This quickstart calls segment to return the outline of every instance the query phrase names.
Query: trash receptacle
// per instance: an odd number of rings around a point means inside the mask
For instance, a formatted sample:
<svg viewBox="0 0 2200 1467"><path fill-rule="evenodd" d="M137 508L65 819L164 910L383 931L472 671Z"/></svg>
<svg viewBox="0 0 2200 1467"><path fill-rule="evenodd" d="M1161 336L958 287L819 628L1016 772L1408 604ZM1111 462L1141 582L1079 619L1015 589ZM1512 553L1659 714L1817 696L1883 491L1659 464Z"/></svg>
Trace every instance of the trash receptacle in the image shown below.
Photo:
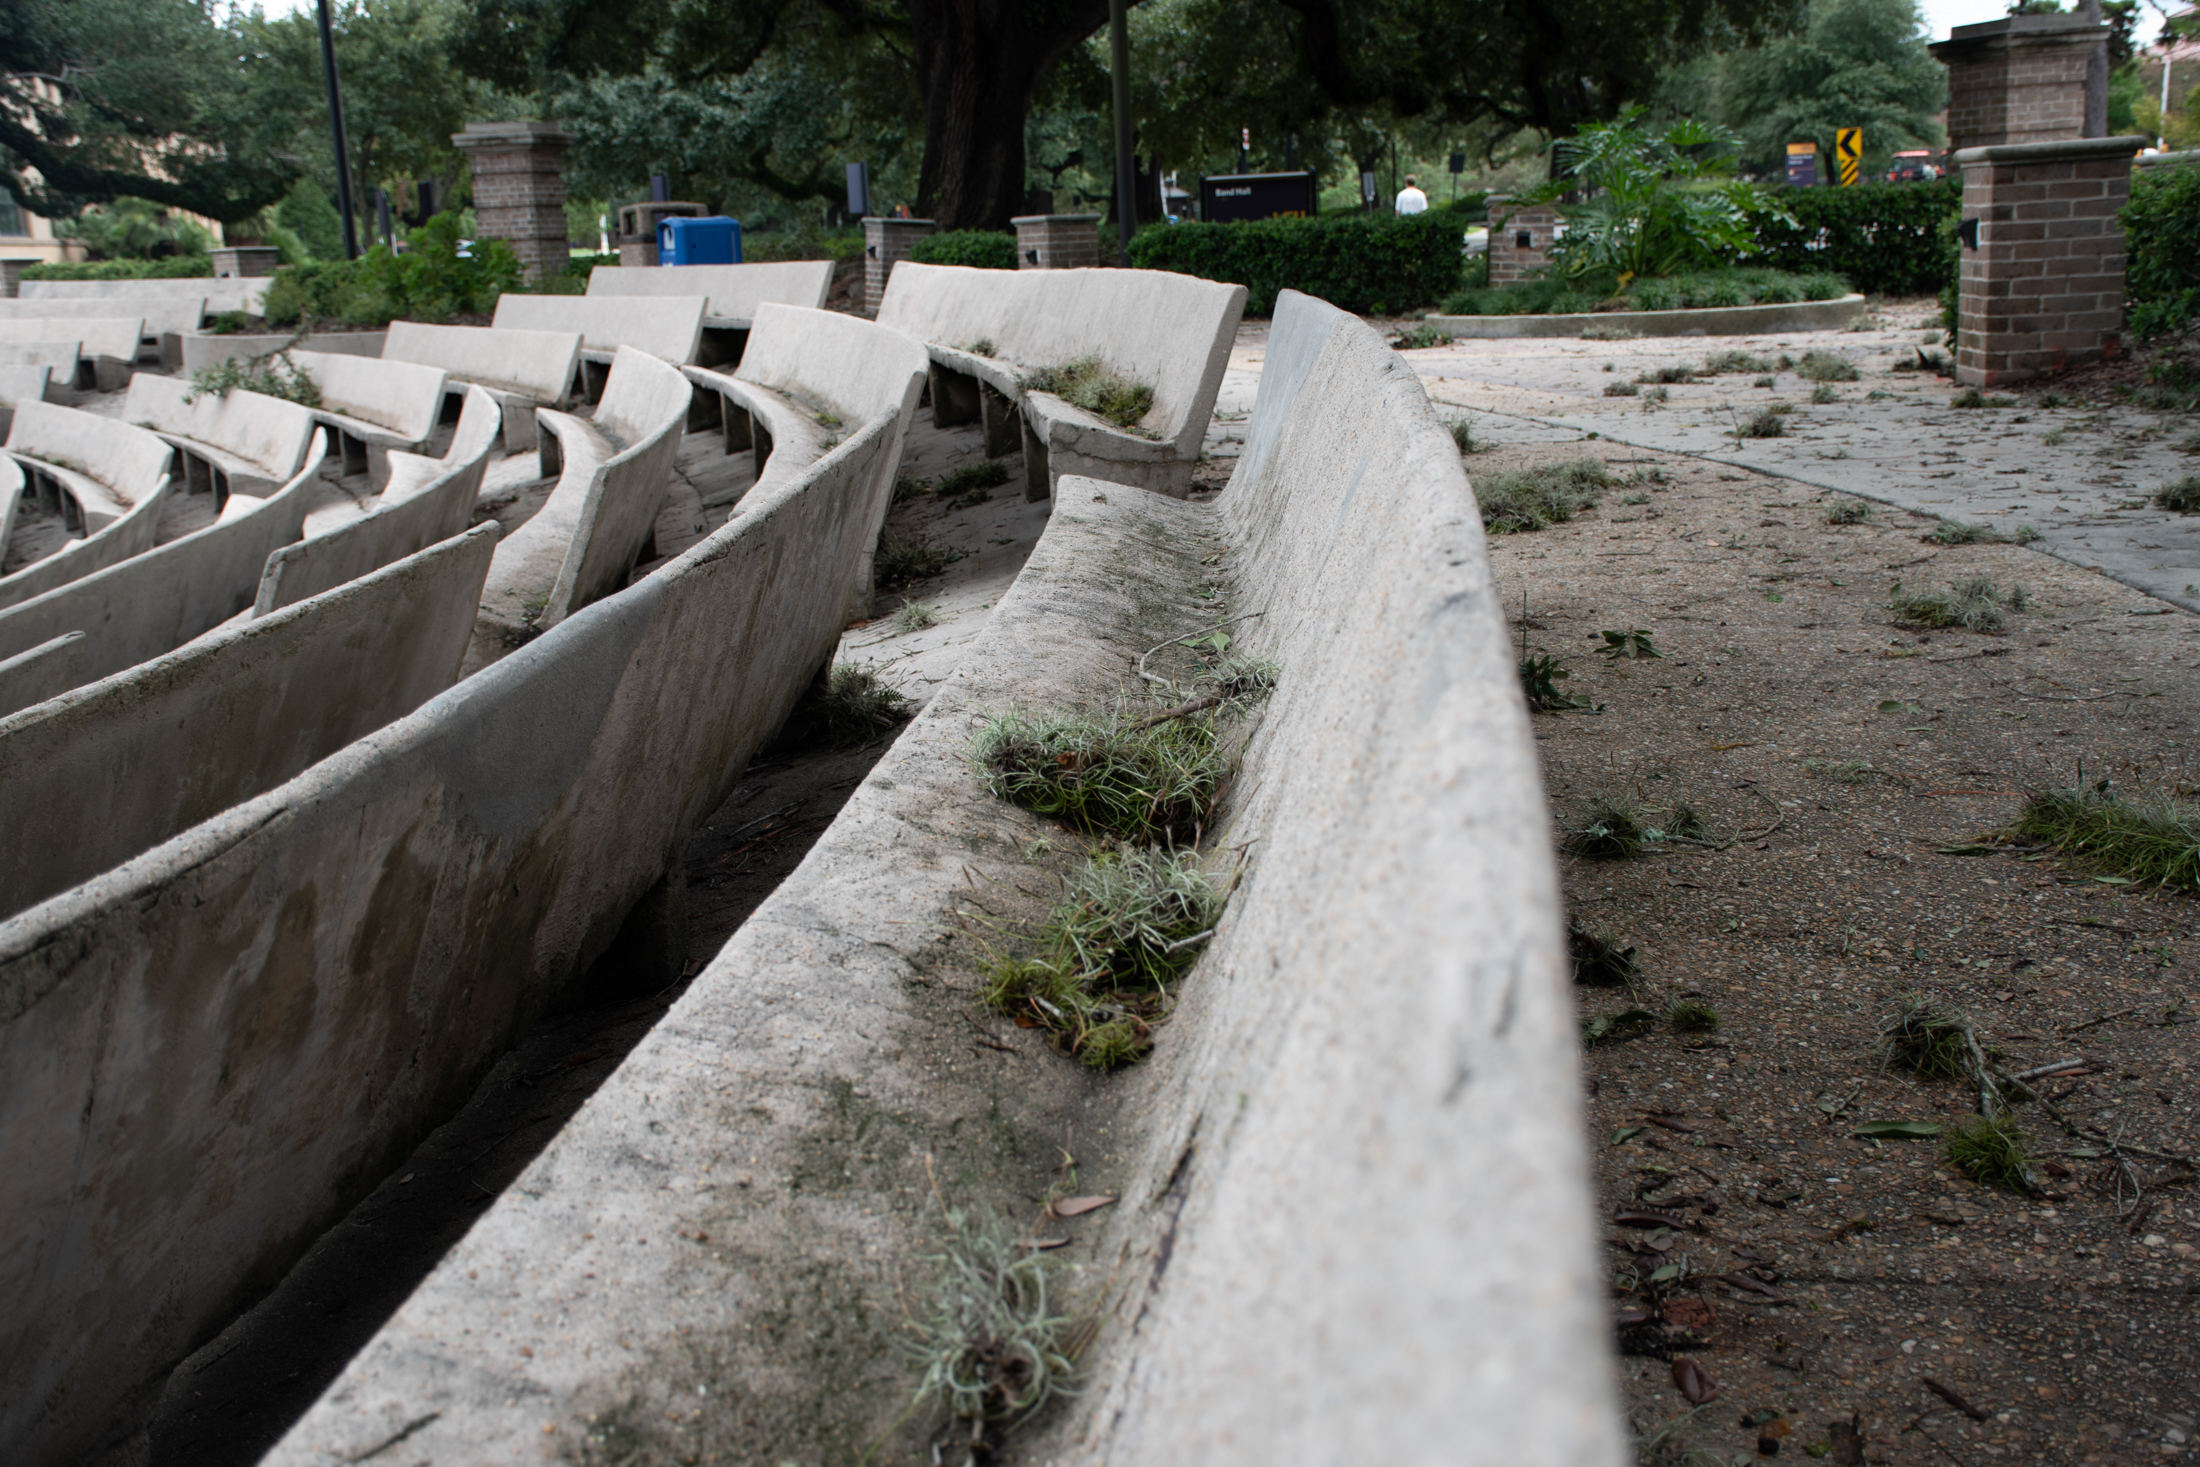
<svg viewBox="0 0 2200 1467"><path fill-rule="evenodd" d="M698 218L671 217L660 220L658 226L659 264L667 266L741 263L741 227L738 221L724 215Z"/></svg>

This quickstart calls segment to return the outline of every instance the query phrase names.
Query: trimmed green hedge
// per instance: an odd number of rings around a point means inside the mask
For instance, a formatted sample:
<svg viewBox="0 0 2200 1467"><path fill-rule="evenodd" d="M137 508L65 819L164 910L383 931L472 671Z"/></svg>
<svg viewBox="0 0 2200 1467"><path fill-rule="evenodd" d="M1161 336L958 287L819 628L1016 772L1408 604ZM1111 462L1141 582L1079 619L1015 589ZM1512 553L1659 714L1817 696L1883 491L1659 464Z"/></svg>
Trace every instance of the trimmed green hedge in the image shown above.
<svg viewBox="0 0 2200 1467"><path fill-rule="evenodd" d="M1008 270L1019 269L1016 237L1013 233L973 230L938 233L921 239L911 246L909 258L920 263Z"/></svg>
<svg viewBox="0 0 2200 1467"><path fill-rule="evenodd" d="M213 266L210 256L196 255L151 260L123 259L102 261L46 263L26 268L22 279L65 281L188 278L213 277Z"/></svg>
<svg viewBox="0 0 2200 1467"><path fill-rule="evenodd" d="M2176 331L2200 315L2200 167L2186 165L2134 169L2130 199L2120 215L2126 237L2126 298L2129 324L2134 334L2142 339Z"/></svg>
<svg viewBox="0 0 2200 1467"><path fill-rule="evenodd" d="M1414 217L1356 214L1310 219L1273 219L1233 223L1154 225L1133 238L1130 251L1133 266L1174 271L1248 287L1247 315L1269 316L1280 291L1292 288L1356 313L1387 314L1436 303L1460 285L1467 212L1440 208Z"/></svg>
<svg viewBox="0 0 2200 1467"><path fill-rule="evenodd" d="M1826 272L1844 275L1855 289L1872 294L1903 295L1937 294L1951 279L1944 224L1961 212L1960 184L1954 178L1918 183L1865 183L1846 188L1782 189L1773 196L1797 221L1792 225L1766 215L1755 220L1761 246L1737 263L1807 273Z"/></svg>

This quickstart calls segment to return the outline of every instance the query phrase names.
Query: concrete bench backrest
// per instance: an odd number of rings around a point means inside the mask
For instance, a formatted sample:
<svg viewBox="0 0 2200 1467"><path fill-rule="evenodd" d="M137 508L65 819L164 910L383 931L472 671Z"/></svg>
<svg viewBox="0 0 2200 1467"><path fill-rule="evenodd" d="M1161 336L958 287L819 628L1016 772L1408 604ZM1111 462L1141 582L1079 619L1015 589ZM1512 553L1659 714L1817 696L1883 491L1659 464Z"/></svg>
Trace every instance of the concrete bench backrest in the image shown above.
<svg viewBox="0 0 2200 1467"><path fill-rule="evenodd" d="M485 390L471 388L451 446L435 476L393 500L388 492L381 504L329 531L312 535L269 556L254 603L254 616L266 615L371 573L465 530L475 504L499 426L500 408Z"/></svg>
<svg viewBox="0 0 2200 1467"><path fill-rule="evenodd" d="M207 818L262 793L443 692L454 678L499 528L490 523L281 613L243 623L8 718L0 718L0 913L12 913L122 863Z"/></svg>
<svg viewBox="0 0 2200 1467"><path fill-rule="evenodd" d="M93 298L75 299L0 300L0 318L61 320L70 319L112 319L123 314L143 318L143 335L183 334L197 331L204 313L204 293L187 297L135 297L124 301Z"/></svg>
<svg viewBox="0 0 2200 1467"><path fill-rule="evenodd" d="M599 267L590 274L587 297L705 296L705 317L753 322L760 306L768 302L822 309L830 289L834 262L821 260L665 267Z"/></svg>
<svg viewBox="0 0 2200 1467"><path fill-rule="evenodd" d="M11 656L68 631L84 630L81 677L94 681L171 651L252 606L268 555L300 538L318 474L321 444L317 441L306 468L267 499L243 498L212 525L0 611L0 657Z"/></svg>
<svg viewBox="0 0 2200 1467"><path fill-rule="evenodd" d="M5 445L10 452L81 473L108 489L122 504L135 505L156 492L168 477L174 450L153 433L113 419L41 401L19 403Z"/></svg>
<svg viewBox="0 0 2200 1467"><path fill-rule="evenodd" d="M142 299L201 299L208 315L240 311L260 315L272 277L196 277L175 279L116 281L23 281L19 287L20 300L103 300L120 304Z"/></svg>
<svg viewBox="0 0 2200 1467"><path fill-rule="evenodd" d="M51 369L44 365L28 365L0 364L0 407L11 409L21 401L43 401L51 378Z"/></svg>
<svg viewBox="0 0 2200 1467"><path fill-rule="evenodd" d="M802 479L761 493L720 530L619 595L596 603L405 718L260 796L0 925L0 1237L0 1296L17 1302L0 1317L0 1441L27 1462L78 1461L114 1426L118 1414L230 1316L242 1291L288 1263L372 1185L374 1162L439 1122L533 1017L584 974L785 718L837 644L858 559L876 522L880 466L900 457L893 420L862 427ZM269 1024L272 979L313 996Z"/></svg>
<svg viewBox="0 0 2200 1467"><path fill-rule="evenodd" d="M79 685L76 649L85 637L82 632L71 632L14 657L0 660L0 720L24 708L43 702Z"/></svg>
<svg viewBox="0 0 2200 1467"><path fill-rule="evenodd" d="M778 391L800 400L831 407L850 425L900 408L910 370L923 371L928 362L922 342L844 313L769 304L760 306L746 351L733 374L736 379Z"/></svg>
<svg viewBox="0 0 2200 1467"><path fill-rule="evenodd" d="M0 342L75 342L80 356L109 358L123 362L135 361L145 332L145 321L139 317L108 316L67 318L23 317L0 317Z"/></svg>
<svg viewBox="0 0 2200 1467"><path fill-rule="evenodd" d="M993 343L992 356L1028 369L1061 365L1094 354L1119 374L1154 386L1154 404L1140 425L1183 448L1206 430L1200 391L1218 354L1226 359L1244 299L1244 288L1164 271L1097 269L1000 271L897 262L878 315L878 322L932 344L965 349L982 340Z"/></svg>
<svg viewBox="0 0 2200 1467"><path fill-rule="evenodd" d="M72 334L60 339L28 341L12 341L0 336L0 365L27 366L43 366L49 369L54 380L67 384L73 383L80 352L80 336Z"/></svg>
<svg viewBox="0 0 2200 1467"><path fill-rule="evenodd" d="M164 473L156 487L120 518L89 535L69 541L65 546L0 579L0 610L10 608L153 548L166 502L175 482Z"/></svg>
<svg viewBox="0 0 2200 1467"><path fill-rule="evenodd" d="M609 352L629 345L677 365L696 361L707 300L701 295L644 298L548 296L508 294L500 296L493 322L496 328L580 333L584 351Z"/></svg>
<svg viewBox="0 0 2200 1467"><path fill-rule="evenodd" d="M520 394L552 406L563 402L573 381L582 341L578 331L544 331L433 325L396 320L390 324L381 358L442 368L451 379Z"/></svg>
<svg viewBox="0 0 2200 1467"><path fill-rule="evenodd" d="M314 419L309 410L293 402L241 389L222 394L195 391L189 380L140 372L133 377L125 399L122 419L137 426L204 444L252 464L278 483L290 479L300 469L314 430Z"/></svg>
<svg viewBox="0 0 2200 1467"><path fill-rule="evenodd" d="M442 368L340 353L319 353L293 349L286 356L312 378L321 395L320 408L387 429L410 442L423 442L431 436L440 415L447 377Z"/></svg>
<svg viewBox="0 0 2200 1467"><path fill-rule="evenodd" d="M686 378L675 366L635 347L619 347L594 421L619 441L621 451L594 469L575 533L538 626L546 627L617 590L650 535L667 488L692 394Z"/></svg>

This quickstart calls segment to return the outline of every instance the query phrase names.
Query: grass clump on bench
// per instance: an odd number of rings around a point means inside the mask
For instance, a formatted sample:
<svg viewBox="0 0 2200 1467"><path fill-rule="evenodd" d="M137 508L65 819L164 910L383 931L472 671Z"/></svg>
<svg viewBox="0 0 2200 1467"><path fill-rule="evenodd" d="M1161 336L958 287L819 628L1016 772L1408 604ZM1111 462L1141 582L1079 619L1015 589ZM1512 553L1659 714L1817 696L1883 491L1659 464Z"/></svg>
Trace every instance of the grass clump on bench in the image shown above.
<svg viewBox="0 0 2200 1467"><path fill-rule="evenodd" d="M1119 718L1012 711L986 720L975 741L974 757L993 795L1058 820L1083 833L1110 836L1135 844L1194 844L1212 809L1226 767L1212 718L1176 718L1143 726Z"/></svg>
<svg viewBox="0 0 2200 1467"><path fill-rule="evenodd" d="M1570 521L1575 514L1597 507L1602 492L1616 482L1600 460L1586 458L1493 476L1480 482L1475 489L1484 525L1493 534L1531 531Z"/></svg>
<svg viewBox="0 0 2200 1467"><path fill-rule="evenodd" d="M1067 1343L1071 1320L1054 1313L1048 1297L1053 1264L1047 1255L1023 1244L1020 1232L997 1218L951 1208L944 1213L945 1234L939 1250L921 1260L933 1270L920 1309L909 1321L905 1350L922 1372L917 1401L936 1400L954 1420L972 1424L976 1438L1037 1413L1064 1390L1075 1368Z"/></svg>
<svg viewBox="0 0 2200 1467"><path fill-rule="evenodd" d="M2200 889L2200 807L2169 796L2129 799L2102 786L2045 792L2030 796L2015 822L2005 833L2009 837L2051 845L2136 882L2190 891Z"/></svg>
<svg viewBox="0 0 2200 1467"><path fill-rule="evenodd" d="M308 408L321 406L322 394L310 373L281 353L266 357L234 358L193 373L185 402L191 403L206 395L225 399L232 390L244 390L297 403Z"/></svg>
<svg viewBox="0 0 2200 1467"><path fill-rule="evenodd" d="M1153 1029L1167 1011L1171 983L1197 959L1226 897L1188 851L1130 847L1103 851L1085 863L1039 931L1034 955L993 961L985 968L983 997L992 1008L1052 1032L1063 1049L1094 1069L1111 1069L1140 1058L1151 1045Z"/></svg>
<svg viewBox="0 0 2200 1467"><path fill-rule="evenodd" d="M1959 627L1986 633L1999 633L2007 630L2009 613L2021 613L2028 609L2028 596L2021 584L2014 586L2005 594L1999 592L1992 578L1974 577L1952 584L1949 593L1904 593L1898 582L1891 590L1888 606L1898 623L1938 629Z"/></svg>
<svg viewBox="0 0 2200 1467"><path fill-rule="evenodd" d="M1023 390L1049 393L1123 428L1133 428L1152 408L1155 388L1149 383L1133 381L1112 370L1098 355L1087 355L1058 366L1034 369L1020 376L1019 385Z"/></svg>
<svg viewBox="0 0 2200 1467"><path fill-rule="evenodd" d="M2151 498L2156 507L2181 514L2200 512L2200 475L2189 475L2164 485Z"/></svg>

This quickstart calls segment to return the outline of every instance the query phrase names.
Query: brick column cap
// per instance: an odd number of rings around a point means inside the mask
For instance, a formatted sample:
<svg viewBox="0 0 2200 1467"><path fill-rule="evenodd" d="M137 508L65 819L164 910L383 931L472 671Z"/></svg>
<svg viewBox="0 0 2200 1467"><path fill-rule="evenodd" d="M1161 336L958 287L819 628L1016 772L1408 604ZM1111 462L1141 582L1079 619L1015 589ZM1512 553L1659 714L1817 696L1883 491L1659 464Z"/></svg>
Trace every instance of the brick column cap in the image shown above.
<svg viewBox="0 0 2200 1467"><path fill-rule="evenodd" d="M462 149L527 145L552 145L562 148L574 141L575 135L549 123L525 120L496 122L469 122L462 133L451 135L452 144Z"/></svg>
<svg viewBox="0 0 2200 1467"><path fill-rule="evenodd" d="M1082 214L1045 214L1013 217L1010 222L1015 226L1063 223L1098 222L1103 216L1097 213L1084 213Z"/></svg>
<svg viewBox="0 0 2200 1467"><path fill-rule="evenodd" d="M1996 53L2042 50L2086 49L2106 39L2111 29L2107 24L2086 22L2073 13L2010 16L2000 20L1954 27L1948 39L1928 44L1929 52L1946 66L1986 60Z"/></svg>
<svg viewBox="0 0 2200 1467"><path fill-rule="evenodd" d="M2135 136L2108 138L2066 139L2027 143L1990 145L1959 150L1950 156L1950 165L1960 169L1978 165L2094 161L2118 157L2131 158L2150 143L2147 138Z"/></svg>

